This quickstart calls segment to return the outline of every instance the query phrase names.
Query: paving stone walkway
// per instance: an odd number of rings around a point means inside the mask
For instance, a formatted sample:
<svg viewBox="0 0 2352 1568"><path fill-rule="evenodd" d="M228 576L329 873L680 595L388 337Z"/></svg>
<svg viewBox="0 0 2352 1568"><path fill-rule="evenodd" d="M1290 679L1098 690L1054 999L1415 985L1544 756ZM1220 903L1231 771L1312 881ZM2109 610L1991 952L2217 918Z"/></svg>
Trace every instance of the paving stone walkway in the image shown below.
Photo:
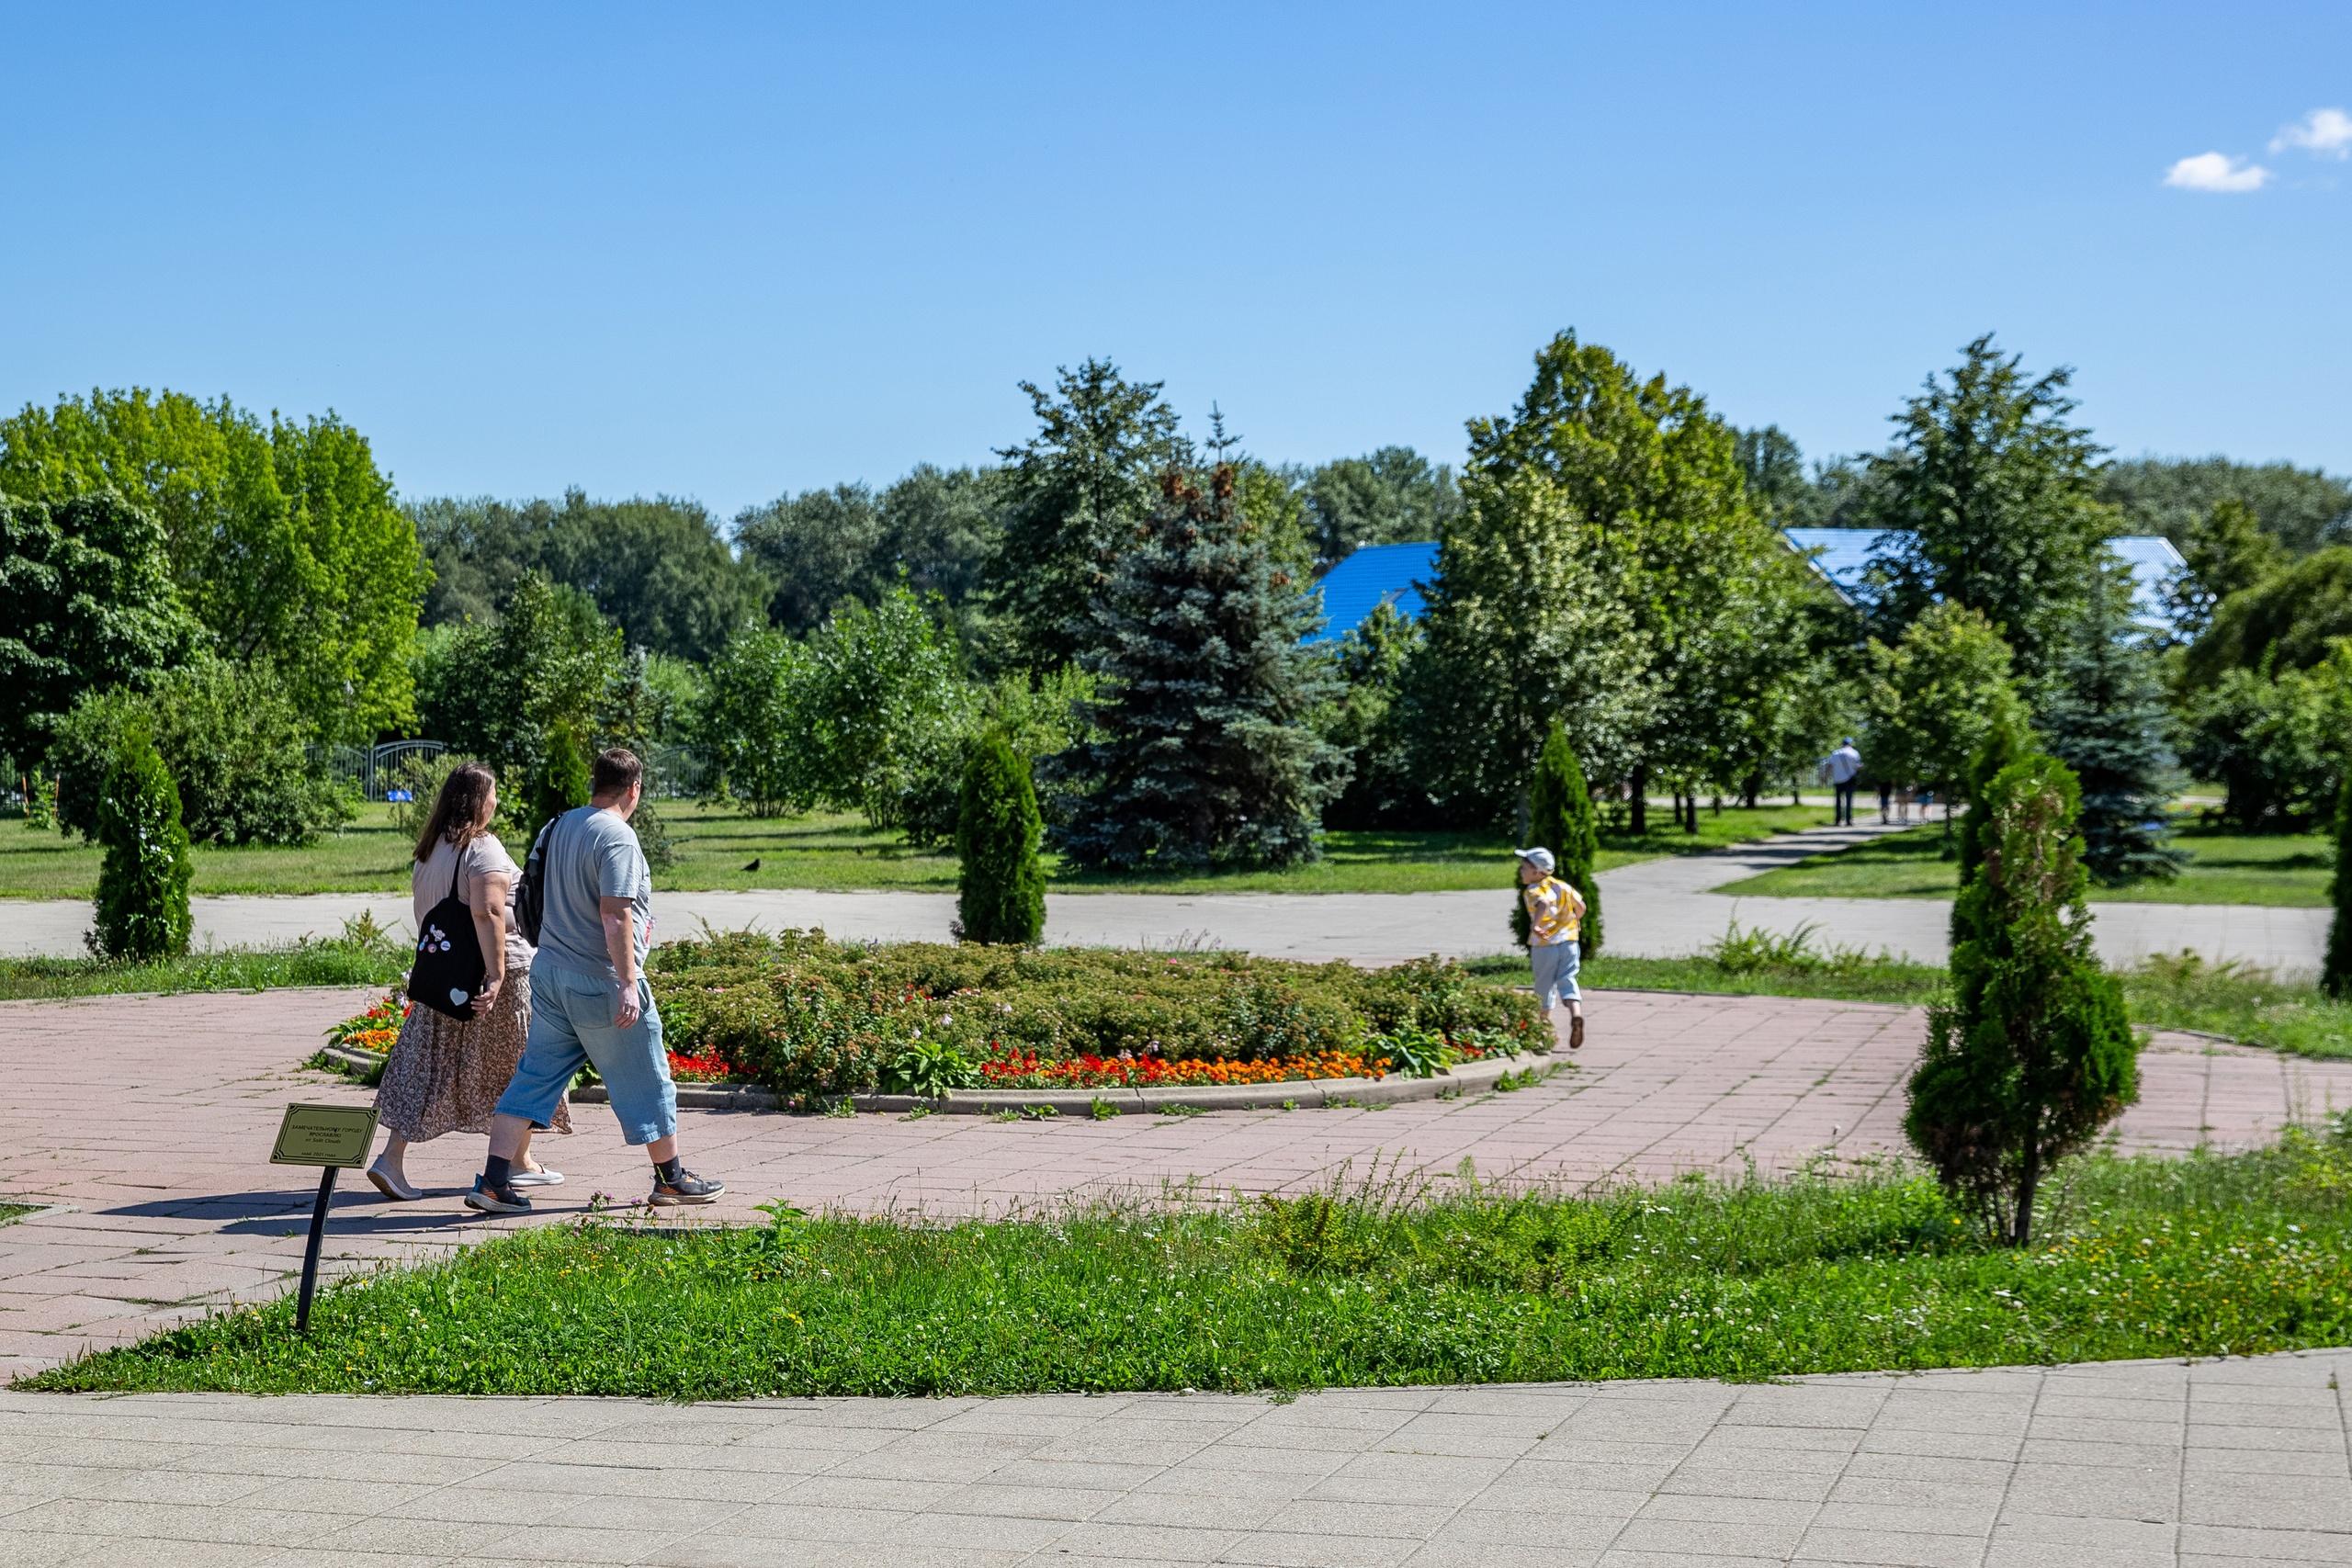
<svg viewBox="0 0 2352 1568"><path fill-rule="evenodd" d="M809 1207L972 1213L1191 1184L1205 1195L1292 1190L1331 1181L1447 1176L1468 1160L1482 1177L1577 1188L1602 1182L1879 1158L1900 1150L1901 1087L1922 1037L1917 1010L1814 1000L1614 993L1592 998L1592 1043L1547 1083L1522 1091L1391 1106L1003 1123L970 1115L827 1117L685 1111L681 1134L691 1163L731 1183L717 1217L752 1219L752 1205L781 1197ZM368 1091L299 1067L328 1023L358 1010L365 991L285 992L0 1004L0 1056L8 1072L0 1106L0 1196L53 1206L0 1229L0 1372L17 1372L146 1334L231 1302L277 1295L298 1266L315 1179L265 1161L283 1105L297 1100L366 1102ZM2265 1141L2288 1119L2352 1105L2352 1063L2323 1063L2161 1034L2143 1059L2143 1099L2120 1123L2125 1146L2171 1151ZM497 1231L457 1201L483 1152L481 1138L458 1134L416 1150L410 1169L434 1194L417 1204L390 1205L355 1177L333 1211L328 1267L341 1271L429 1255ZM543 1199L538 1222L575 1215L599 1189L634 1201L648 1184L642 1158L620 1145L606 1110L582 1106L574 1137L543 1139L541 1153L572 1179Z"/></svg>
<svg viewBox="0 0 2352 1568"><path fill-rule="evenodd" d="M1053 944L1236 949L1278 957L1393 962L1434 953L1464 958L1504 951L1509 940L1497 893L1507 886L1508 865L1498 868L1497 891L1373 895L1055 893L1048 898L1046 940ZM1817 829L1706 854L1660 858L1603 874L1611 951L1632 956L1688 956L1720 938L1733 922L1783 933L1810 925L1820 942L1940 964L1946 956L1949 908L1945 900L1732 897L1713 889L1886 832L1872 819L1850 829ZM2321 960L2329 911L2314 908L2097 904L2095 939L2106 962L2127 965L2151 953L2191 948L2212 959L2237 959L2278 971L2315 971ZM842 938L876 941L951 940L954 897L924 893L775 891L664 893L656 901L663 931L818 927ZM198 945L264 945L337 933L346 920L367 912L389 929L406 930L412 919L408 899L366 894L293 897L213 897L192 900ZM80 955L91 908L83 901L0 899L0 954Z"/></svg>
<svg viewBox="0 0 2352 1568"><path fill-rule="evenodd" d="M2245 1359L1808 1378L1765 1385L1668 1382L1329 1391L1282 1404L1258 1397L1159 1395L972 1400L804 1400L679 1407L601 1400L0 1396L0 1564L423 1568L464 1562L631 1563L676 1568L1076 1568L1116 1564L1328 1564L1339 1568L1726 1568L1747 1563L1880 1564L1921 1568L2222 1568L2352 1562L2352 1351Z"/></svg>

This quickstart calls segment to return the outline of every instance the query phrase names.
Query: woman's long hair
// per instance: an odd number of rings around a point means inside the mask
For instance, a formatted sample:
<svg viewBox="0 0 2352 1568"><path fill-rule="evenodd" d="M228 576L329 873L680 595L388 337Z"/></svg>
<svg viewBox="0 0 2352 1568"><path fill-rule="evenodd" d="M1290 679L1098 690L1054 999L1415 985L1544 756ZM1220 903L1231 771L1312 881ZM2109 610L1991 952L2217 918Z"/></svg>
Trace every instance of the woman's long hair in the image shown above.
<svg viewBox="0 0 2352 1568"><path fill-rule="evenodd" d="M429 859L437 844L447 840L461 850L482 829L483 808L494 784L494 774L481 762L465 762L453 771L446 780L413 851L413 859L421 864Z"/></svg>

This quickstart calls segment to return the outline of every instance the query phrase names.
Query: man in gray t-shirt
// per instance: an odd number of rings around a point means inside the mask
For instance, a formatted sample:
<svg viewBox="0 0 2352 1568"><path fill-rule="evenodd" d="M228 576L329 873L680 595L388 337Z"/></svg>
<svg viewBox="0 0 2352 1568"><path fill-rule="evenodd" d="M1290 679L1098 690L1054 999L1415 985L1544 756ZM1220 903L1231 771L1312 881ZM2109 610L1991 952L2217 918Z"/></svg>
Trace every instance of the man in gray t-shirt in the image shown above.
<svg viewBox="0 0 2352 1568"><path fill-rule="evenodd" d="M544 829L534 850L543 902L538 950L531 968L531 1021L522 1056L494 1111L486 1169L464 1201L483 1213L526 1213L532 1205L512 1187L512 1160L519 1154L526 1129L547 1127L582 1064L595 1065L628 1143L645 1146L655 1168L650 1202L657 1205L711 1202L725 1186L686 1171L677 1152L675 1096L660 1016L643 973L652 925L650 871L629 820L642 798L642 765L631 752L615 748L594 760L591 805L561 814Z"/></svg>

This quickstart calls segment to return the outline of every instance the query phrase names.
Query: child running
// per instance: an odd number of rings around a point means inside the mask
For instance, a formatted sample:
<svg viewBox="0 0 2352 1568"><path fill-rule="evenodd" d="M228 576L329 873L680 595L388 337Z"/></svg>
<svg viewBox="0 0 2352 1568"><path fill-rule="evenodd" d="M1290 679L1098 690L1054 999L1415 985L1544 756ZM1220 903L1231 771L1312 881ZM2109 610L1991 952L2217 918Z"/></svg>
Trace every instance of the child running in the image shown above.
<svg viewBox="0 0 2352 1568"><path fill-rule="evenodd" d="M1549 1021L1555 1008L1565 1004L1569 1015L1568 1048L1580 1050L1585 1037L1578 983L1580 923L1587 905L1576 886L1555 876L1555 859L1550 850L1541 847L1516 851L1523 900L1531 920L1529 945L1537 1000Z"/></svg>

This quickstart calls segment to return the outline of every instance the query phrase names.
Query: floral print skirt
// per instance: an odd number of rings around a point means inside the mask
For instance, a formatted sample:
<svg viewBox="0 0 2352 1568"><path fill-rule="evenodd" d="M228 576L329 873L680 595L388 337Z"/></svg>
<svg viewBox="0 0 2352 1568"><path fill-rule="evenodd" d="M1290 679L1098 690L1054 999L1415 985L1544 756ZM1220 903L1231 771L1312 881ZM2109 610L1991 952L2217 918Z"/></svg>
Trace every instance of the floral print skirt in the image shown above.
<svg viewBox="0 0 2352 1568"><path fill-rule="evenodd" d="M453 1133L487 1134L496 1102L509 1083L524 1047L532 1006L528 973L511 969L487 1016L462 1021L421 1005L411 1006L379 1080L377 1102L379 1122L389 1132L413 1144ZM554 1129L565 1134L572 1131L567 1105L558 1103Z"/></svg>

